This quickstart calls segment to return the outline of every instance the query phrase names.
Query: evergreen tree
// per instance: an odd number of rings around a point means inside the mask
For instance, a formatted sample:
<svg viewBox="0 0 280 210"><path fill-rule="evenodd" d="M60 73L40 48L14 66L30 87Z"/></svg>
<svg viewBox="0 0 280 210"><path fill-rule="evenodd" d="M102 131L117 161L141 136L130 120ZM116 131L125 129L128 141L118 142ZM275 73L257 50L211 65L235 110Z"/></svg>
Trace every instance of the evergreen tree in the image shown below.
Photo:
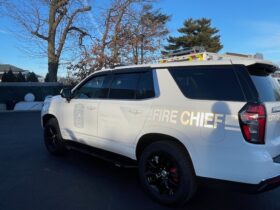
<svg viewBox="0 0 280 210"><path fill-rule="evenodd" d="M7 75L6 70L2 76L1 82L7 82Z"/></svg>
<svg viewBox="0 0 280 210"><path fill-rule="evenodd" d="M175 50L183 48L198 46L204 47L207 51L212 52L217 52L223 48L223 46L220 41L220 35L218 35L219 30L213 27L211 27L211 19L202 18L200 19L195 20L191 18L184 22L184 26L182 28L178 29L178 32L182 34L182 35L178 37L174 37L170 36L168 39L169 45L165 47L165 50L169 51L170 50Z"/></svg>
<svg viewBox="0 0 280 210"><path fill-rule="evenodd" d="M16 77L18 83L19 82L26 82L26 80L22 73L20 72L19 72Z"/></svg>
<svg viewBox="0 0 280 210"><path fill-rule="evenodd" d="M11 69L9 69L8 73L6 75L6 82L16 82L16 77Z"/></svg>
<svg viewBox="0 0 280 210"><path fill-rule="evenodd" d="M28 74L27 78L27 82L38 82L38 79L35 73L33 72L32 72Z"/></svg>

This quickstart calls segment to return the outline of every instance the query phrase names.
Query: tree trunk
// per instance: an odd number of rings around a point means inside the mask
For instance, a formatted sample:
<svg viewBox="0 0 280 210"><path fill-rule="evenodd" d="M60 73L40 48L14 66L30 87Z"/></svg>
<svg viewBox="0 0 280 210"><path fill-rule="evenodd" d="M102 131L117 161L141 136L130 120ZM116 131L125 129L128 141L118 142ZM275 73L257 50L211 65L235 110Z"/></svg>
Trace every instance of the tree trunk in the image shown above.
<svg viewBox="0 0 280 210"><path fill-rule="evenodd" d="M141 45L140 49L141 53L140 51L141 59L141 64L145 63L144 62L144 35L141 35Z"/></svg>
<svg viewBox="0 0 280 210"><path fill-rule="evenodd" d="M50 5L49 20L49 30L48 35L49 33L48 42L48 65L49 81L52 82L56 82L57 80L57 76L59 57L58 59L55 53L56 30L55 25L55 20L56 10L57 0L54 1L52 1Z"/></svg>
<svg viewBox="0 0 280 210"><path fill-rule="evenodd" d="M57 75L59 63L59 58L55 53L55 44L54 46L55 40L55 35L51 35L48 42L48 65L49 81L52 82L57 82Z"/></svg>
<svg viewBox="0 0 280 210"><path fill-rule="evenodd" d="M50 82L57 82L57 77L58 67L59 65L58 60L50 61L49 59L48 65L49 81Z"/></svg>
<svg viewBox="0 0 280 210"><path fill-rule="evenodd" d="M138 47L136 43L135 49L133 46L133 64L138 64Z"/></svg>

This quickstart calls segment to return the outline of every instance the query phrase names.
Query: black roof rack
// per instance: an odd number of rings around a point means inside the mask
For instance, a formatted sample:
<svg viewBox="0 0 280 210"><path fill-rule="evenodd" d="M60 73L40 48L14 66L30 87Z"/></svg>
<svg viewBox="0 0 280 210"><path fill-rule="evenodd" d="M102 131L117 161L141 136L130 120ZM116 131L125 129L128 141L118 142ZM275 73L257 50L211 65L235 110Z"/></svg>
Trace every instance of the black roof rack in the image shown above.
<svg viewBox="0 0 280 210"><path fill-rule="evenodd" d="M193 46L195 47L183 48L178 50L174 50L169 52L162 52L163 55L168 58L176 56L189 55L187 54L199 53L206 52L205 48L200 46Z"/></svg>

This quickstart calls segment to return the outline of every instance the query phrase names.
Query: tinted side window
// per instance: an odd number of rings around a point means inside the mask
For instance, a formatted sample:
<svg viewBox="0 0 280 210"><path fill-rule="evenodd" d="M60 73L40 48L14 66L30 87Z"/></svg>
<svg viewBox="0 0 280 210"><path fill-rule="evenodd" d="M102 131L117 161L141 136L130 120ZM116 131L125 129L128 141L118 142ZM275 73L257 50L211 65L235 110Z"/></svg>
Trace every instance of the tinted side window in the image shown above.
<svg viewBox="0 0 280 210"><path fill-rule="evenodd" d="M245 101L245 98L233 68L230 66L207 66L203 67L193 67L173 68L169 70L183 94L187 97L193 99L211 100L226 101Z"/></svg>
<svg viewBox="0 0 280 210"><path fill-rule="evenodd" d="M264 76L251 75L251 77L255 85L258 92L260 101L265 102L271 102L280 101L280 91L279 84L276 83L278 82L274 80L270 75Z"/></svg>
<svg viewBox="0 0 280 210"><path fill-rule="evenodd" d="M154 85L153 80L153 76L152 71L147 71L149 72L145 72L141 73L140 79L138 85L136 92L136 99L144 99L151 98L155 97Z"/></svg>
<svg viewBox="0 0 280 210"><path fill-rule="evenodd" d="M258 93L259 99L262 102L271 102L280 101L280 91L279 84L272 78L271 73L271 72L262 65L260 64L256 64L247 67L248 71Z"/></svg>
<svg viewBox="0 0 280 210"><path fill-rule="evenodd" d="M140 74L138 73L128 73L126 74L115 74L111 85L109 96L109 98L114 99L135 99L135 93L136 89Z"/></svg>
<svg viewBox="0 0 280 210"><path fill-rule="evenodd" d="M75 94L75 98L79 98L84 99L90 98L94 99L101 98L107 98L109 88L110 80L111 82L111 77L108 75L103 75L105 76L100 76L94 77L90 79L83 85L76 90L74 94Z"/></svg>

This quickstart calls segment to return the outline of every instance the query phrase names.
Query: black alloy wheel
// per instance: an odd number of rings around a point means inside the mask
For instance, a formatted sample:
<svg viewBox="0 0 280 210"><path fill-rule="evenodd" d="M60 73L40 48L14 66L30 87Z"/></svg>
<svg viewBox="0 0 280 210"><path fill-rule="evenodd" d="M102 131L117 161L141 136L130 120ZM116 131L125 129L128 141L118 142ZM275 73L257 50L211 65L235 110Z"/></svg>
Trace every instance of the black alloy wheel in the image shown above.
<svg viewBox="0 0 280 210"><path fill-rule="evenodd" d="M169 141L158 141L151 144L146 147L141 155L139 162L139 172L140 180L146 192L152 196L156 200L163 204L172 205L176 205L181 206L188 202L194 195L196 191L197 187L196 178L193 166L190 158L187 151L182 146L175 142Z"/></svg>
<svg viewBox="0 0 280 210"><path fill-rule="evenodd" d="M65 149L64 143L60 133L59 127L56 119L52 118L47 123L44 128L44 139L45 145L47 149L51 154L58 155L63 153Z"/></svg>
<svg viewBox="0 0 280 210"><path fill-rule="evenodd" d="M167 153L161 152L156 152L158 153L151 154L151 155L146 163L145 170L145 174L147 181L151 188L155 190L158 193L162 195L175 195L173 194L177 192L178 187L180 183L180 170L175 160Z"/></svg>

